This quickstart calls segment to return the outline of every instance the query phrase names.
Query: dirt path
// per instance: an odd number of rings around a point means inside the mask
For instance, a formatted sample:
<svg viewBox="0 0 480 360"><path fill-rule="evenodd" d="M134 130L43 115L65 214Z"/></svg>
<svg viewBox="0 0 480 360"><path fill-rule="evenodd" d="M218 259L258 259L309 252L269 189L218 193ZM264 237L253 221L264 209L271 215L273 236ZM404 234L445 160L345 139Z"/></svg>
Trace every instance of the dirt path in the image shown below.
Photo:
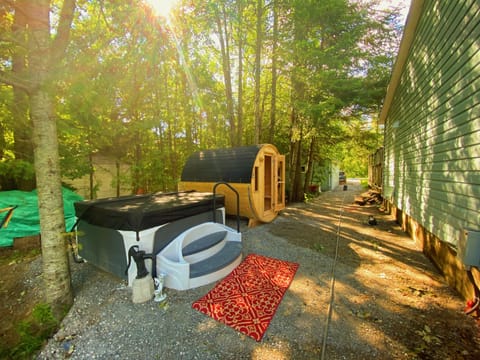
<svg viewBox="0 0 480 360"><path fill-rule="evenodd" d="M477 324L463 313L464 302L445 283L435 267L416 247L414 243L398 226L391 217L380 212L377 205L361 206L354 204L354 196L362 192L358 182L349 184L349 191L335 191L323 194L312 202L289 207L275 224L267 225L270 233L285 238L291 244L312 249L326 256L329 263L329 272L320 271L315 274L320 281L307 301L313 305L318 304L324 310L319 318L328 330L327 342L321 346L326 359L366 359L370 358L393 359L405 358L434 359L480 359L480 350ZM332 286L332 262L335 257L338 237L338 245L333 298L326 291L327 286ZM332 313L330 321L325 309L332 299ZM371 214L378 224L372 227L368 222Z"/></svg>
<svg viewBox="0 0 480 360"><path fill-rule="evenodd" d="M38 358L43 359L244 359L323 359L346 359L480 359L479 329L474 319L463 313L464 301L447 286L437 271L389 216L379 212L376 206L361 206L353 204L354 196L362 192L358 183L350 182L348 192L340 189L322 194L311 202L289 205L274 222L249 229L242 225L244 255L252 253L298 262L300 267L262 341L257 342L192 309L191 304L210 290L214 284L183 292L167 289L168 302L160 307L152 301L142 304L131 304L131 291L124 282L87 264L72 264L72 279L75 292L75 303L54 338L49 341ZM368 215L373 215L378 223L375 227L368 224ZM334 293L332 298L332 268L335 263ZM38 268L39 259L29 265ZM331 319L327 316L331 304Z"/></svg>

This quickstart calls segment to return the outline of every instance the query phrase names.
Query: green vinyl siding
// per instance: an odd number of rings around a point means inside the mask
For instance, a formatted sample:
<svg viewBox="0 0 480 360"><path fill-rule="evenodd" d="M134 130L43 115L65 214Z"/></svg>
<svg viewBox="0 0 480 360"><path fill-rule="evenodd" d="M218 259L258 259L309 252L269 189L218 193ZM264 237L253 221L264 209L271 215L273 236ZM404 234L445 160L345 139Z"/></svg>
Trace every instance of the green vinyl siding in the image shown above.
<svg viewBox="0 0 480 360"><path fill-rule="evenodd" d="M398 207L443 241L456 245L462 229L467 228L480 229L480 28L480 3L476 0L454 1L426 0L423 9L408 56L385 121L385 138L384 195Z"/></svg>

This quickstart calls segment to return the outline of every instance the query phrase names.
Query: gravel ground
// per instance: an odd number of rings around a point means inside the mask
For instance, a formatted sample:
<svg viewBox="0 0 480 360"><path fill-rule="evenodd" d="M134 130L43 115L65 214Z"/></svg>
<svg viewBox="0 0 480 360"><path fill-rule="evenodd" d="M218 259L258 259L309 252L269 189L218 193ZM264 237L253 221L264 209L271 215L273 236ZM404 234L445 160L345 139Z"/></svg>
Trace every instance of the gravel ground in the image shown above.
<svg viewBox="0 0 480 360"><path fill-rule="evenodd" d="M477 324L462 313L463 300L447 287L435 269L387 215L379 214L377 208L353 206L354 196L362 191L357 183L349 183L349 190L324 193L310 203L289 205L272 223L252 228L242 225L244 255L254 253L300 263L300 267L262 341L258 342L192 309L191 304L210 290L214 284L183 292L167 289L168 300L162 307L152 301L142 304L132 304L130 290L123 281L88 264L72 264L72 278L75 294L75 302L57 334L45 346L37 359L320 359L324 350L324 359L480 359ZM337 248L338 254L335 270L335 296L331 298L332 270ZM373 212L380 223L376 228L369 227L365 220ZM340 213L342 217L338 247L336 242ZM328 316L331 301L333 306L331 320Z"/></svg>

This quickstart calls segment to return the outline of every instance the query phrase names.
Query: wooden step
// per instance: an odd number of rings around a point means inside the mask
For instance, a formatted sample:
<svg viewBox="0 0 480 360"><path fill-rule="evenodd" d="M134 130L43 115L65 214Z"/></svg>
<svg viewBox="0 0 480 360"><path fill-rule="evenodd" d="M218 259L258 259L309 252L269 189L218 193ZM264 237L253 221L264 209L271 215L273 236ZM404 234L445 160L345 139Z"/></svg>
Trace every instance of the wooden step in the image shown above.
<svg viewBox="0 0 480 360"><path fill-rule="evenodd" d="M196 263L190 265L190 279L195 278L207 275L208 274L214 273L219 270L225 268L236 260L241 256L242 245L240 242L236 242L228 241L225 245L221 251L210 257L206 259Z"/></svg>

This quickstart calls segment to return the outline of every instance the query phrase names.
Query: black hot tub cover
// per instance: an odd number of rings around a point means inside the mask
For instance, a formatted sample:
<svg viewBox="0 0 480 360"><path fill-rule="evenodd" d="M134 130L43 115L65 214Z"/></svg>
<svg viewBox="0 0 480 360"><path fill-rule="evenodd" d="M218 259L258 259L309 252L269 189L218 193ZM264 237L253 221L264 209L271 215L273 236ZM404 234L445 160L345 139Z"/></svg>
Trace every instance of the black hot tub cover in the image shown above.
<svg viewBox="0 0 480 360"><path fill-rule="evenodd" d="M76 202L74 205L77 218L90 224L112 229L138 232L153 227L208 211L213 211L213 194L190 191L186 192L158 193L152 194L140 195ZM224 196L217 194L215 198L216 208L224 207Z"/></svg>

